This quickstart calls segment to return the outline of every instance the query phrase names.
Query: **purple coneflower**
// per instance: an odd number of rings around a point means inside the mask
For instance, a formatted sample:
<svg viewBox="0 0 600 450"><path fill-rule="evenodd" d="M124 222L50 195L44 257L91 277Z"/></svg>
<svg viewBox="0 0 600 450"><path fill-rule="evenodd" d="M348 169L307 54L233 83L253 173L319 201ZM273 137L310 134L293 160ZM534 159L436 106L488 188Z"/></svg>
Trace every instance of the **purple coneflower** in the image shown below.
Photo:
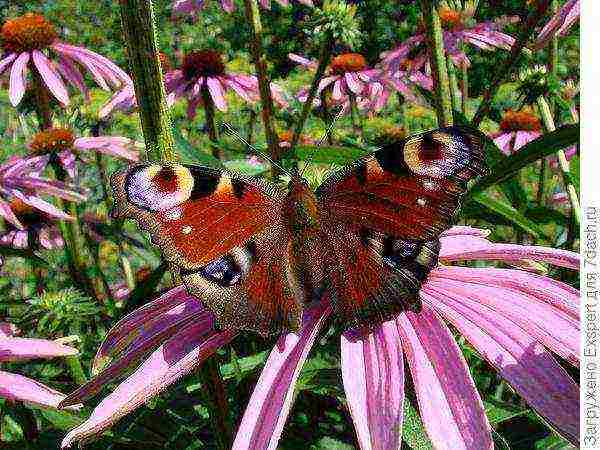
<svg viewBox="0 0 600 450"><path fill-rule="evenodd" d="M135 147L136 143L132 140L124 137L113 136L81 137L77 138L69 128L52 128L37 133L33 138L29 145L29 150L32 155L47 155L51 158L56 158L60 164L70 177L76 177L76 160L82 153L93 150L104 154L125 159L134 162L139 160L138 152Z"/></svg>
<svg viewBox="0 0 600 450"><path fill-rule="evenodd" d="M475 24L473 8L456 9L443 6L438 10L443 30L443 38L446 51L454 63L459 67L470 67L470 60L461 48L462 44L470 44L480 49L489 51L497 49L509 50L516 40L500 30L515 19L511 18L502 18L495 21L487 21ZM408 39L396 48L381 55L385 64L396 70L405 59L412 55L415 60L423 65L429 58L429 51L426 46L426 35L423 24L417 34Z"/></svg>
<svg viewBox="0 0 600 450"><path fill-rule="evenodd" d="M496 144L504 154L509 155L515 152L528 143L536 139L542 135L541 128L541 123L538 117L530 111L526 110L519 111L507 110L503 116L500 125L500 131L493 135L493 139Z"/></svg>
<svg viewBox="0 0 600 450"><path fill-rule="evenodd" d="M567 0L543 28L536 40L536 48L540 48L545 47L554 36L563 36L567 35L572 26L579 20L580 14L580 0Z"/></svg>
<svg viewBox="0 0 600 450"><path fill-rule="evenodd" d="M383 69L369 67L363 55L356 53L344 53L333 58L325 76L320 80L315 98L314 105L320 104L319 96L324 91L330 93L333 105L340 105L347 110L350 104L350 99L354 98L359 109L377 111L381 110L388 100L391 93L397 91L408 100L412 102L417 102L418 98L414 91L412 85L417 84L431 90L431 79L419 71L408 73L403 68L399 68L392 73ZM318 62L290 53L288 58L314 71L318 67ZM297 97L302 102L306 102L308 95L308 88L303 88L298 92Z"/></svg>
<svg viewBox="0 0 600 450"><path fill-rule="evenodd" d="M203 89L207 92L211 100L219 111L227 112L227 103L225 95L228 90L232 90L239 96L247 102L254 103L259 100L258 81L256 77L243 74L228 73L219 52L210 50L188 52L184 57L181 68L167 73L164 78L168 94L167 98L170 103L181 97L186 97L188 101L188 118L193 119L195 116L197 107L203 103ZM282 90L271 82L271 92L275 101L282 106L287 106Z"/></svg>
<svg viewBox="0 0 600 450"><path fill-rule="evenodd" d="M0 322L0 362L27 361L33 359L78 355L77 349L62 344L58 342L44 339L23 338L14 336L16 329L12 324L5 322ZM46 407L55 407L66 397L57 391L36 381L18 374L11 373L0 370L0 397L13 401L21 401Z"/></svg>
<svg viewBox="0 0 600 450"><path fill-rule="evenodd" d="M109 59L85 48L67 44L58 40L58 35L52 23L39 14L28 13L22 16L6 21L0 31L1 45L5 55L0 61L0 74L6 71L10 72L9 97L13 106L17 106L23 97L27 87L27 73L30 68L35 81L41 81L57 100L64 106L69 105L69 97L65 83L77 88L87 97L88 91L79 67L85 68L101 88L109 90L109 85L118 87L125 83L132 83L128 75ZM47 51L58 58L52 60L43 52Z"/></svg>
<svg viewBox="0 0 600 450"><path fill-rule="evenodd" d="M197 13L205 8L209 0L175 0L173 4L173 15L182 14L191 14L195 17ZM236 9L233 0L220 0L220 4L223 10L229 13L233 12ZM270 9L270 0L259 0L258 2L260 6L266 9ZM310 7L314 6L312 0L296 0L300 3ZM282 6L289 6L289 0L275 0Z"/></svg>
<svg viewBox="0 0 600 450"><path fill-rule="evenodd" d="M85 200L85 197L72 186L64 182L46 179L40 175L48 163L49 156L39 156L35 157L25 158L12 157L6 162L0 165L0 217L19 229L25 229L11 208L10 201L15 198L53 218L60 219L72 220L72 217L41 198L40 195L45 194L76 202Z"/></svg>
<svg viewBox="0 0 600 450"><path fill-rule="evenodd" d="M64 243L61 234L52 218L45 213L26 204L16 197L9 204L9 206L21 224L23 225L24 229L19 229L9 222L5 222L5 230L0 232L0 246L21 249L34 249L41 248L50 250L63 247Z"/></svg>
<svg viewBox="0 0 600 450"><path fill-rule="evenodd" d="M544 247L493 243L486 239L487 232L469 227L455 227L441 235L441 265L430 274L422 289L423 311L419 313L402 313L394 320L382 324L367 336L348 331L341 338L341 364L346 396L362 449L398 449L401 441L404 394L404 357L409 365L424 425L436 449L492 449L491 428L463 355L445 322L452 324L527 402L571 441L577 442L579 433L579 388L549 352L554 352L573 365L579 365L579 292L564 283L522 270L450 266L453 261L486 260L513 264L532 260L575 269L579 269L579 257L576 253ZM63 448L78 440L90 439L198 366L205 359L236 336L236 331L217 331L211 312L179 286L131 313L111 329L96 356L93 368L101 373L66 399L62 406L78 403L101 389L107 381L123 373L152 350L139 367L95 408L88 420L67 434L62 444ZM301 331L282 336L270 354L238 430L233 449L275 449L293 401L294 385L311 348L333 308L325 299L306 310Z"/></svg>

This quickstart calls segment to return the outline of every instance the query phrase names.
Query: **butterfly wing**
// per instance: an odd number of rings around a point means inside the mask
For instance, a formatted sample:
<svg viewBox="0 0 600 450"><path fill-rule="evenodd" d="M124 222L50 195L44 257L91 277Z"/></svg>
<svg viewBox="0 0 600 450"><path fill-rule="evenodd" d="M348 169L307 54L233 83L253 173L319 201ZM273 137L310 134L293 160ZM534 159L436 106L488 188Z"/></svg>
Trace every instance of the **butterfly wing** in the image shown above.
<svg viewBox="0 0 600 450"><path fill-rule="evenodd" d="M477 134L465 128L449 127L413 136L400 143L385 147L332 174L317 191L323 216L324 230L332 247L331 278L338 297L336 301L338 312L349 326L366 326L374 321L384 320L405 309L420 310L419 290L428 273L437 263L439 234L451 226L463 195L466 191L468 181L484 173L483 147Z"/></svg>
<svg viewBox="0 0 600 450"><path fill-rule="evenodd" d="M199 297L215 314L221 327L254 330L264 335L276 333L285 329L297 329L301 320L301 300L297 298L285 265L290 237L282 224L282 203L285 194L274 185L265 181L210 168L178 165L139 164L116 174L111 179L115 200L114 216L135 219L140 227L149 232L153 243L159 246L165 258L179 268L189 292ZM267 244L277 249L270 252Z"/></svg>

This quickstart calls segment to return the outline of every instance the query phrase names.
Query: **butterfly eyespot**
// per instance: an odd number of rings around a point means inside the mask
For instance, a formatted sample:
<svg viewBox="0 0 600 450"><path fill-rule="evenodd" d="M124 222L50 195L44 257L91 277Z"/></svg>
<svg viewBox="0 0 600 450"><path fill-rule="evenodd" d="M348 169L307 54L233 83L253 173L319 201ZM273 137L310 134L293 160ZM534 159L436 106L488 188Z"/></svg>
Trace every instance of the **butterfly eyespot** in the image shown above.
<svg viewBox="0 0 600 450"><path fill-rule="evenodd" d="M194 185L194 180L189 170L185 167L180 165L175 164L170 166L152 165L147 165L139 166L132 170L128 176L125 186L128 197L132 204L139 207L153 211L165 211L181 204L190 198Z"/></svg>
<svg viewBox="0 0 600 450"><path fill-rule="evenodd" d="M407 165L415 174L438 179L450 176L469 162L471 153L468 142L465 142L466 138L458 134L452 134L438 131L434 131L408 140L405 144L404 151L404 158Z"/></svg>

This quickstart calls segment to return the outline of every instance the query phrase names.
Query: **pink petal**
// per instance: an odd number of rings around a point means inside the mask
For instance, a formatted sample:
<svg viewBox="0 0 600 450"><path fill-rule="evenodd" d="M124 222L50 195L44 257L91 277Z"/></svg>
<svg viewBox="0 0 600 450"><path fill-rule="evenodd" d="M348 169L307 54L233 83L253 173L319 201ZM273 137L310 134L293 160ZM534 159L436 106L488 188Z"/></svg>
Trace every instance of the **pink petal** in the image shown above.
<svg viewBox="0 0 600 450"><path fill-rule="evenodd" d="M63 394L36 381L23 376L2 371L0 371L0 397L6 398L12 400L16 400L47 407L56 408L59 402L64 398Z"/></svg>
<svg viewBox="0 0 600 450"><path fill-rule="evenodd" d="M206 328L203 324L199 326L193 325L183 329L153 352L141 366L109 395L102 400L86 421L68 433L62 442L61 448L70 447L73 442L78 441L84 442L89 441L92 437L101 433L121 418L138 407L151 398L197 367L219 348L228 343L236 336L233 331L213 332L206 334Z"/></svg>
<svg viewBox="0 0 600 450"><path fill-rule="evenodd" d="M9 222L13 225L19 229L24 229L24 227L18 219L12 210L9 203L0 198L0 217Z"/></svg>
<svg viewBox="0 0 600 450"><path fill-rule="evenodd" d="M517 262L525 260L532 260L552 264L558 266L579 270L580 264L579 254L569 251L547 247L510 244L493 243L482 237L470 236L441 236L440 241L441 245L440 258L448 262L466 260L497 260L505 262Z"/></svg>
<svg viewBox="0 0 600 450"><path fill-rule="evenodd" d="M345 80L350 90L355 94L359 94L361 93L363 89L363 85L355 73L350 72L346 72L344 75Z"/></svg>
<svg viewBox="0 0 600 450"><path fill-rule="evenodd" d="M510 155L512 147L511 144L515 135L514 132L503 132L493 139L494 142L505 155Z"/></svg>
<svg viewBox="0 0 600 450"><path fill-rule="evenodd" d="M27 52L23 52L18 57L12 66L10 74L9 89L9 98L13 106L17 106L20 102L25 92L26 78L27 65L30 59L30 54Z"/></svg>
<svg viewBox="0 0 600 450"><path fill-rule="evenodd" d="M400 449L402 434L404 391L404 371L401 342L395 322L391 321L383 324L374 331L365 336L354 338L345 335L341 336L341 364L344 388L361 450L385 450Z"/></svg>
<svg viewBox="0 0 600 450"><path fill-rule="evenodd" d="M10 192L25 203L31 206L36 209L40 210L57 219L70 220L74 219L71 215L67 214L50 203L38 197L31 195L24 194L15 190Z"/></svg>
<svg viewBox="0 0 600 450"><path fill-rule="evenodd" d="M466 226L453 226L453 227L445 231L441 235L441 237L458 236L473 236L485 238L492 232L487 229L483 229Z"/></svg>
<svg viewBox="0 0 600 450"><path fill-rule="evenodd" d="M224 11L230 13L234 11L235 7L233 0L221 0L221 5Z"/></svg>
<svg viewBox="0 0 600 450"><path fill-rule="evenodd" d="M89 99L89 91L85 83L83 76L77 67L67 58L60 56L59 61L57 68L65 80L66 80L74 86L78 88L83 95L87 102Z"/></svg>
<svg viewBox="0 0 600 450"><path fill-rule="evenodd" d="M0 60L0 75L4 72L17 57L17 53L12 53L8 55L4 58L5 59Z"/></svg>
<svg viewBox="0 0 600 450"><path fill-rule="evenodd" d="M516 133L514 145L514 151L517 151L525 145L541 136L541 133L536 131L531 132L529 131L517 131Z"/></svg>
<svg viewBox="0 0 600 450"><path fill-rule="evenodd" d="M211 77L207 77L206 81L207 87L216 106L219 110L223 112L227 111L227 105L226 101L224 97L224 93L223 88L220 81L216 78Z"/></svg>
<svg viewBox="0 0 600 450"><path fill-rule="evenodd" d="M526 332L512 322L488 308L479 304L468 297L457 296L447 297L425 288L421 292L422 299L442 313L477 350L489 363L496 367L500 373L524 399L572 442L577 442L579 434L579 388L564 370L540 344Z"/></svg>
<svg viewBox="0 0 600 450"><path fill-rule="evenodd" d="M76 167L76 158L74 154L69 150L64 150L58 154L58 157L62 166L71 178L75 178L77 174Z"/></svg>
<svg viewBox="0 0 600 450"><path fill-rule="evenodd" d="M0 361L19 361L40 358L48 358L74 355L78 354L78 350L74 348L49 340L29 338L10 337L6 338L0 338Z"/></svg>
<svg viewBox="0 0 600 450"><path fill-rule="evenodd" d="M0 322L0 339L2 338L11 337L20 334L20 332L19 328L15 325L11 323L7 322Z"/></svg>
<svg viewBox="0 0 600 450"><path fill-rule="evenodd" d="M295 62L305 66L311 69L317 70L318 65L319 64L315 61L301 56L293 53L288 53L288 55L289 59Z"/></svg>
<svg viewBox="0 0 600 450"><path fill-rule="evenodd" d="M332 94L332 98L335 100L339 100L341 99L343 95L342 90L342 79L338 78L335 82L333 88Z"/></svg>
<svg viewBox="0 0 600 450"><path fill-rule="evenodd" d="M317 305L304 312L303 325L299 334L289 333L279 338L277 345L271 352L253 392L236 435L232 450L275 450L292 404L295 383L311 348L324 321L331 314L331 308L328 302L323 301Z"/></svg>
<svg viewBox="0 0 600 450"><path fill-rule="evenodd" d="M476 389L463 356L449 330L431 309L424 305L423 310L417 314L409 312L399 316L397 322L403 346L411 371L422 420L433 445L436 450L451 450L494 449L490 429L481 399Z"/></svg>
<svg viewBox="0 0 600 450"><path fill-rule="evenodd" d="M38 50L33 50L33 60L35 65L45 84L49 90L54 96L63 106L67 106L69 103L68 93L64 84L59 75L55 71L50 60L41 52Z"/></svg>
<svg viewBox="0 0 600 450"><path fill-rule="evenodd" d="M135 162L140 158L137 152L133 150L134 141L127 138L117 137L106 137L79 138L74 141L74 147L78 149L93 149L105 154L122 158Z"/></svg>

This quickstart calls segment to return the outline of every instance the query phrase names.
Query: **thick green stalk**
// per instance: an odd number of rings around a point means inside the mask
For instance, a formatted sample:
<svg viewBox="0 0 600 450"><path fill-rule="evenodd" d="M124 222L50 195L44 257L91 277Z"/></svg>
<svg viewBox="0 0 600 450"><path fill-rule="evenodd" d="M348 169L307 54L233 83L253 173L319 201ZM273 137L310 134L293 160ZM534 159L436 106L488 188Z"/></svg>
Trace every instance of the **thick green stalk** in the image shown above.
<svg viewBox="0 0 600 450"><path fill-rule="evenodd" d="M536 3L536 9L529 16L519 34L518 38L512 47L506 62L497 65L503 70L497 70L490 85L484 92L482 100L472 122L475 127L479 126L483 119L489 113L493 99L499 87L513 71L519 58L523 53L527 53L525 47L527 43L537 28L539 24L544 18L551 0L538 0Z"/></svg>
<svg viewBox="0 0 600 450"><path fill-rule="evenodd" d="M292 139L290 151L292 152L298 142L314 100L316 95L319 83L329 63L333 42L332 36L325 36L322 45L317 69L310 86L308 96L303 106L300 117L295 127Z"/></svg>
<svg viewBox="0 0 600 450"><path fill-rule="evenodd" d="M215 121L215 108L214 103L210 94L207 87L204 85L201 89L201 94L202 96L205 114L205 119L209 137L210 141L215 143L218 142L218 135L216 126ZM222 153L221 148L213 147L212 152L213 156L218 159L222 159Z"/></svg>
<svg viewBox="0 0 600 450"><path fill-rule="evenodd" d="M350 112L351 116L351 120L353 131L353 133L357 136L363 137L362 134L363 129L362 124L362 120L359 113L357 104L356 97L353 93L349 93Z"/></svg>
<svg viewBox="0 0 600 450"><path fill-rule="evenodd" d="M250 44L251 53L255 67L258 80L261 102L261 113L269 152L272 159L277 162L280 158L280 151L278 139L274 126L273 111L273 103L270 86L270 82L267 75L267 65L263 47L262 26L257 0L244 0L245 12L247 19L251 26L252 30L252 38ZM272 170L274 176L277 176L278 172L274 166Z"/></svg>
<svg viewBox="0 0 600 450"><path fill-rule="evenodd" d="M557 154L560 170L563 178L563 182L568 195L574 220L575 220L578 227L581 222L581 213L579 200L570 171L569 163L566 157L564 150L559 150ZM549 133L556 129L553 117L551 113L549 105L545 98L542 96L538 98L537 103L544 126Z"/></svg>
<svg viewBox="0 0 600 450"><path fill-rule="evenodd" d="M152 0L120 0L121 14L124 35L127 46L129 63L135 90L143 133L146 145L147 159L158 161L170 161L175 159L175 148L171 122L166 100L163 78L159 58L157 34L153 9Z"/></svg>
<svg viewBox="0 0 600 450"><path fill-rule="evenodd" d="M461 100L461 93L459 88L457 71L455 66L448 54L447 57L447 68L449 80L450 89L451 93L451 102L453 111L461 111L462 107Z"/></svg>
<svg viewBox="0 0 600 450"><path fill-rule="evenodd" d="M421 0L423 17L425 22L431 55L432 76L434 84L434 94L436 110L438 121L438 126L447 126L452 125L453 121L451 94L443 40L443 32L435 0Z"/></svg>
<svg viewBox="0 0 600 450"><path fill-rule="evenodd" d="M74 380L78 385L82 385L86 383L87 379L83 370L79 356L67 356L65 359L66 364L69 369Z"/></svg>

